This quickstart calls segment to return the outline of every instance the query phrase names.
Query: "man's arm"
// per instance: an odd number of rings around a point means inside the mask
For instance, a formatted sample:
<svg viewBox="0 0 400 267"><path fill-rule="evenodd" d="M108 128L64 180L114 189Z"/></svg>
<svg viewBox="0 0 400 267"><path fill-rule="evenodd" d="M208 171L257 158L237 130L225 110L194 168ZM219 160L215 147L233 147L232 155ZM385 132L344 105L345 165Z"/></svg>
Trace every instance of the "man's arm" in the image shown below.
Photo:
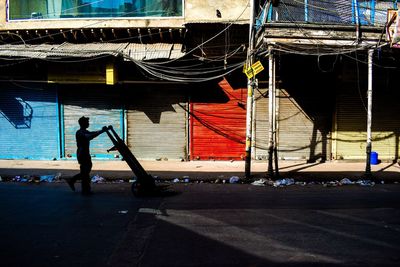
<svg viewBox="0 0 400 267"><path fill-rule="evenodd" d="M94 132L86 131L85 134L85 138L88 138L86 139L91 140L95 138L99 135L106 131L106 130L103 126L103 129L98 131L92 131Z"/></svg>

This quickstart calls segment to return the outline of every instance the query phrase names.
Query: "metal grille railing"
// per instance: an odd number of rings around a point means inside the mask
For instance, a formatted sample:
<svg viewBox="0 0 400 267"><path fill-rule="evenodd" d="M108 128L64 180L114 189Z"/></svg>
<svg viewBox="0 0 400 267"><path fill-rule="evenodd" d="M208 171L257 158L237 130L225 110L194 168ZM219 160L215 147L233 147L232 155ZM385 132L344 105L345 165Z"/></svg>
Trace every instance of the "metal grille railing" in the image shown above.
<svg viewBox="0 0 400 267"><path fill-rule="evenodd" d="M398 0L280 0L279 6L275 7L270 6L269 10L263 10L268 22L300 22L322 24L357 24L375 26L385 25L387 17L387 9L397 9L398 5Z"/></svg>

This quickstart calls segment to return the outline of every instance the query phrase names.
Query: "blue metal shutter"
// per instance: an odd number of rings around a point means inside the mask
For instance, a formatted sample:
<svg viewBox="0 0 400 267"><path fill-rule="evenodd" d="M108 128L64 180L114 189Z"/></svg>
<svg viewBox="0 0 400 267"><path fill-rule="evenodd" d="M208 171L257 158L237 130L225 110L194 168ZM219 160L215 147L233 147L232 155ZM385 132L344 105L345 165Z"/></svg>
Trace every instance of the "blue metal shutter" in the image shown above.
<svg viewBox="0 0 400 267"><path fill-rule="evenodd" d="M75 133L79 128L78 119L83 116L90 118L90 122L89 131L95 131L99 130L104 126L112 125L117 133L123 138L123 114L121 106L119 93L115 93L111 91L111 87L104 87L100 85L95 86L83 85L76 86L72 85L67 88L63 88L60 93L63 106L64 130L64 140L65 148L64 153L67 158L76 158L76 142ZM107 153L107 149L110 149L113 145L110 139L105 133L90 141L90 151L93 159L110 158L118 157L119 153L115 151Z"/></svg>
<svg viewBox="0 0 400 267"><path fill-rule="evenodd" d="M19 86L3 83L0 86L0 158L5 159L51 159L58 158L60 154L59 149L59 129L58 108L56 91L45 87L48 85L26 84Z"/></svg>

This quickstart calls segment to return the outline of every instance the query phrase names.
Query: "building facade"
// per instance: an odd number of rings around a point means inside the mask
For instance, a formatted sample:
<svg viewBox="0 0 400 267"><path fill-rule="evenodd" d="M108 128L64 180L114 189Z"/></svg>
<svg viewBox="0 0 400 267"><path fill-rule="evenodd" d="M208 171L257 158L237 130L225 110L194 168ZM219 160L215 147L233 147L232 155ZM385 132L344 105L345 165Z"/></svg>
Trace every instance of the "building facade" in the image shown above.
<svg viewBox="0 0 400 267"><path fill-rule="evenodd" d="M275 107L277 125L275 129L277 136L276 141L280 159L299 159L313 162L320 160L366 160L368 133L368 101L371 100L372 114L371 136L372 150L378 153L380 159L387 161L397 161L399 152L399 133L400 122L395 115L400 111L395 102L399 94L395 84L398 68L398 50L391 45L389 32L387 27L391 12L397 12L398 6L397 1L354 1L350 0L324 1L299 1L283 0L266 3L257 19L262 22L257 34L258 49L262 55L272 52L275 63L274 75L277 99ZM267 158L270 141L268 132L270 128L268 111L270 87L268 77L259 77L261 90L255 94L256 119L255 142L254 149L256 158Z"/></svg>
<svg viewBox="0 0 400 267"><path fill-rule="evenodd" d="M91 129L98 129L105 125L112 125L139 159L162 160L242 160L245 154L246 132L247 78L243 71L247 56L249 37L250 2L245 0L223 1L178 0L174 1L150 0L114 0L92 1L58 0L0 0L0 159L74 159L76 146L74 134L78 127L77 119L81 116L90 116ZM256 75L259 84L254 91L252 130L252 159L263 160L269 158L270 136L270 99L269 48L272 48L275 60L276 114L276 144L279 159L308 161L331 160L365 160L367 132L367 50L374 49L372 148L382 160L397 160L399 152L399 107L395 104L398 94L396 84L398 51L390 47L385 28L388 10L397 8L397 1L303 1L284 0L278 1L254 1L256 48L251 54L264 65L264 71ZM118 153L106 151L113 145L106 135L93 140L91 147L94 159L119 159Z"/></svg>
<svg viewBox="0 0 400 267"><path fill-rule="evenodd" d="M74 159L76 155L75 133L78 128L77 120L81 115L90 117L91 129L98 129L105 125L112 125L139 159L170 160L211 159L241 159L243 152L245 121L243 116L245 101L245 86L230 85L228 81L232 75L240 75L248 33L247 25L249 13L246 1L163 1L159 0L143 1L127 0L79 1L51 0L34 1L2 0L0 5L1 71L0 94L1 116L0 159ZM118 153L106 152L113 145L105 134L92 141L91 151L95 159L111 159L119 157ZM205 147L201 142L209 144L208 151L197 153ZM219 112L217 122L212 119L215 111ZM207 40L220 31L224 32L212 40ZM212 146L225 143L221 149ZM209 133L203 134L207 129L211 129ZM212 150L214 154L207 155Z"/></svg>

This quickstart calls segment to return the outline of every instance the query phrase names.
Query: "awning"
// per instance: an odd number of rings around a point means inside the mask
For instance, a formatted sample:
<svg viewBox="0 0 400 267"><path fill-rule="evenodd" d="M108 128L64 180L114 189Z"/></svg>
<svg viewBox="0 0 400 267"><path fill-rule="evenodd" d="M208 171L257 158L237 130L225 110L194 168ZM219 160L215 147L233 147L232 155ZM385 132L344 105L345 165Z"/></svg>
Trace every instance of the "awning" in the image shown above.
<svg viewBox="0 0 400 267"><path fill-rule="evenodd" d="M89 58L109 55L110 56L121 56L125 58L125 60L138 60L171 59L179 58L185 55L182 51L182 44L155 43L151 44L125 43L96 43L74 44L65 42L65 43L57 45L44 44L36 45L22 44L14 45L10 44L0 45L0 57L36 58L37 59L65 58L69 57L80 58Z"/></svg>

